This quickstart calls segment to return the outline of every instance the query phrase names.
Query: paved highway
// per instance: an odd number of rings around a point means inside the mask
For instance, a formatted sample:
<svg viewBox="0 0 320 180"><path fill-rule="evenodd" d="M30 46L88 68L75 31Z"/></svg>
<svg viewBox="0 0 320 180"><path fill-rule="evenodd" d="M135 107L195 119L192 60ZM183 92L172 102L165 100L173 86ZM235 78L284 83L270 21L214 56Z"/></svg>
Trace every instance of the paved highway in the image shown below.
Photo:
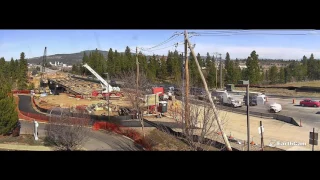
<svg viewBox="0 0 320 180"><path fill-rule="evenodd" d="M142 148L138 146L131 140L120 135L98 131L92 131L90 130L89 138L87 142L83 145L84 148L91 151L98 151L96 150L103 151L138 151L142 150ZM33 132L33 122L26 121L22 120L20 120L21 124L21 134L32 134ZM39 123L38 131L39 133L39 137L45 137L45 123Z"/></svg>
<svg viewBox="0 0 320 180"><path fill-rule="evenodd" d="M299 102L304 99L300 99L302 98L295 99L295 104L293 104L293 99L291 98L275 98L271 96L268 97L268 101L265 105L255 106L250 106L250 110L263 113L267 113L268 109L268 105L273 102L276 102L282 105L282 111L278 113L278 114L292 117L299 122L301 118L302 125L306 125L317 128L320 128L320 114L316 114L320 112L320 108L310 107L300 107ZM242 107L242 109L246 110L246 107Z"/></svg>
<svg viewBox="0 0 320 180"><path fill-rule="evenodd" d="M288 98L290 97L284 98L274 97L270 95L269 97L268 95L268 103L267 101L265 105L254 106L250 106L250 111L252 112L256 112L270 114L272 114L268 112L268 107L270 103L275 102L276 102L282 105L282 111L276 114L288 116L293 117L299 124L300 118L303 126L305 125L317 128L320 128L320 108L308 107L301 107L299 104L300 101L304 99L305 98L295 98L295 104L293 104L293 98ZM246 105L241 107L237 109L242 109L244 112L246 109ZM226 107L217 106L218 110L219 108L229 108L227 107ZM234 111L232 112L236 113L240 112ZM177 99L181 99L178 96ZM203 101L199 103L199 104L204 102ZM315 99L313 100L317 100L319 99ZM234 109L232 108L230 107L230 109Z"/></svg>

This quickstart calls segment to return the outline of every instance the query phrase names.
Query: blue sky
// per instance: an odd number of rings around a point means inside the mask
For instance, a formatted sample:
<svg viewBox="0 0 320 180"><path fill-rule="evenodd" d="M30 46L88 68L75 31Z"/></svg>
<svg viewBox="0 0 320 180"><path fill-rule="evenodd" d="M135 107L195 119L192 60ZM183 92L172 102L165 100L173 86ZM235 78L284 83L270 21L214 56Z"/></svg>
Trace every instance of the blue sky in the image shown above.
<svg viewBox="0 0 320 180"><path fill-rule="evenodd" d="M11 57L18 59L21 52L25 52L27 58L42 56L46 45L48 55L68 53L73 53L96 48L104 50L115 49L119 51L123 51L127 45L134 50L136 46L144 48L143 54L167 54L168 50L176 50L183 51L183 35L178 36L171 41L155 48L145 51L145 49L155 46L171 37L176 32L183 32L183 30L0 30L0 56L9 61ZM205 56L208 51L211 55L216 52L221 53L224 58L226 52L230 53L231 58L246 58L255 49L261 58L301 59L303 55L309 56L312 52L316 58L320 58L320 31L310 30L245 30L188 30L188 32L197 32L202 36L193 36L189 39L195 46L195 52ZM171 45L176 43L179 43L177 47ZM209 36L204 33L211 33Z"/></svg>

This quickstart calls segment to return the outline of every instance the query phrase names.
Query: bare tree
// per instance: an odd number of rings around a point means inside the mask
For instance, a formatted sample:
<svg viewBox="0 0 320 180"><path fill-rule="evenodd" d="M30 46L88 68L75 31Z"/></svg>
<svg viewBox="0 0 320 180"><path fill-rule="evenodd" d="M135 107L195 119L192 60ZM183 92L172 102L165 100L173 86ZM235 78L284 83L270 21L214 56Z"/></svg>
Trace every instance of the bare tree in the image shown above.
<svg viewBox="0 0 320 180"><path fill-rule="evenodd" d="M83 144L87 141L90 129L89 130L88 126L91 122L90 117L86 110L80 110L72 108L55 108L51 109L47 112L50 114L49 123L45 126L46 132L46 142L54 146L58 150L67 150L65 151L79 150Z"/></svg>
<svg viewBox="0 0 320 180"><path fill-rule="evenodd" d="M219 148L217 142L223 142L219 128L217 124L216 117L209 103L206 103L202 101L197 100L193 100L194 103L189 106L190 110L190 127L186 128L184 124L185 123L184 116L184 106L182 105L183 101L177 101L179 105L178 110L174 107L174 109L169 107L170 111L176 111L172 113L174 118L181 129L183 135L179 137L181 139L190 146L190 149L195 151L200 150L210 150L214 147ZM225 112L218 110L218 113L221 121L220 125L224 126L228 121L226 116L228 112ZM185 132L188 131L188 133ZM220 147L223 148L223 146Z"/></svg>
<svg viewBox="0 0 320 180"><path fill-rule="evenodd" d="M150 94L151 94L151 84L144 73L140 73L138 88L138 91L136 91L136 72L134 71L125 71L116 78L123 82L122 89L124 92L126 97L127 97L131 104L131 106L134 110L138 117L137 119L139 119L141 123L143 136L145 137L144 126L143 115L143 111L147 110L146 109L145 104L143 100L145 95Z"/></svg>

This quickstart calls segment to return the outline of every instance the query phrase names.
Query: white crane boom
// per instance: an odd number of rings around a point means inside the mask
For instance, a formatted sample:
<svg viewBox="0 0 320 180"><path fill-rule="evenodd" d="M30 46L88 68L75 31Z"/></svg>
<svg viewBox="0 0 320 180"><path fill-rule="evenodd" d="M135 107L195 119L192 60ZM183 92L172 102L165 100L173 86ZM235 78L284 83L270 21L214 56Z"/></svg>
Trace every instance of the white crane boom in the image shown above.
<svg viewBox="0 0 320 180"><path fill-rule="evenodd" d="M104 88L105 88L107 89L103 91L103 93L107 93L113 91L120 91L120 88L118 87L113 87L106 81L95 71L87 64L87 63L82 66L84 67L90 71L97 79L99 79L102 84L103 84Z"/></svg>

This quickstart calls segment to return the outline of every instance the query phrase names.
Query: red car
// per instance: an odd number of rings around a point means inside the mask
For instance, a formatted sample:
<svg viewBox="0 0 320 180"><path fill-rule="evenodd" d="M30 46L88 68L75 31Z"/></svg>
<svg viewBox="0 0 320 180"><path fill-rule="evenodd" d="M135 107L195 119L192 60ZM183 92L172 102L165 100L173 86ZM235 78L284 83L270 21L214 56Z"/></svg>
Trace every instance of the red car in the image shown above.
<svg viewBox="0 0 320 180"><path fill-rule="evenodd" d="M300 102L300 106L304 106L303 107L305 106L310 107L320 107L320 102L319 101L315 101L310 99L305 99L301 101Z"/></svg>

